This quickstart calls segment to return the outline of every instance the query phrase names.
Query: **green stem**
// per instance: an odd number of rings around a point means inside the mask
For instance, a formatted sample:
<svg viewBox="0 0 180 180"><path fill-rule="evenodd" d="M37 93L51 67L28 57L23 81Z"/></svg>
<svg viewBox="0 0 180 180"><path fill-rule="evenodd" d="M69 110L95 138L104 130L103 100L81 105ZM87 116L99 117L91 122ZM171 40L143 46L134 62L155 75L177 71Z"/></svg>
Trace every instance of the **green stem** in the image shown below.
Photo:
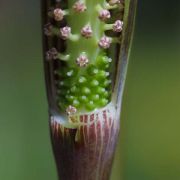
<svg viewBox="0 0 180 180"><path fill-rule="evenodd" d="M68 41L67 44L67 48L66 52L71 55L70 59L69 64L74 64L77 58L82 52L86 52L90 62L93 62L97 57L100 51L100 49L97 45L97 41L103 34L103 27L102 29L104 23L99 20L98 17L98 13L95 9L97 5L98 4L99 4L103 5L104 1L105 0L93 0L89 1L86 1L87 10L85 12L79 13L75 12L72 8L70 10L70 14L67 18L68 24L71 27L73 34L80 34L82 27L83 27L88 24L92 27L93 34L92 38L87 39L81 36L77 42ZM69 3L69 7L74 7L73 6L75 0L70 0Z"/></svg>

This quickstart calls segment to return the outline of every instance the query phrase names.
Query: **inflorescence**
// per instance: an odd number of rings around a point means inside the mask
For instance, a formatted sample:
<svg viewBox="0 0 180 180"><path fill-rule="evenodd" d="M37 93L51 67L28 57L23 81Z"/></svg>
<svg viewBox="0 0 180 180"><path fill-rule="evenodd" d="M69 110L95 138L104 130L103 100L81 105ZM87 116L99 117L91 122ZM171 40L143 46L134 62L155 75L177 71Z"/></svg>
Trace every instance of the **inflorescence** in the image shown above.
<svg viewBox="0 0 180 180"><path fill-rule="evenodd" d="M110 99L111 91L110 84L111 86L110 70L110 66L112 59L107 55L107 51L111 46L112 43L119 43L118 38L123 29L123 23L122 19L116 19L113 24L112 21L113 12L122 9L124 3L120 0L110 0L107 2L102 1L102 3L94 1L94 9L88 6L87 0L78 0L67 9L60 8L61 3L58 1L56 7L51 9L48 13L49 21L44 27L44 33L49 39L55 37L59 39L63 42L67 42L66 46L66 50L62 52L55 46L50 47L46 54L47 61L55 60L59 60L64 63L62 68L56 70L55 74L58 78L56 86L57 86L57 99L60 109L63 110L70 116L82 110L92 111L93 110L107 105ZM97 15L96 20L97 26L92 25L93 21L86 22L83 26L79 27L79 33L77 33L77 28L75 32L72 25L74 18L74 24L76 24L76 14L79 17L91 16L92 13L92 16ZM77 43L77 47L79 44L79 49L71 48L70 49L71 43ZM112 37L106 32L110 32L114 33ZM83 50L83 46L87 46L86 51ZM88 42L93 46L88 48ZM94 54L90 53L94 52ZM96 54L96 56L92 55Z"/></svg>

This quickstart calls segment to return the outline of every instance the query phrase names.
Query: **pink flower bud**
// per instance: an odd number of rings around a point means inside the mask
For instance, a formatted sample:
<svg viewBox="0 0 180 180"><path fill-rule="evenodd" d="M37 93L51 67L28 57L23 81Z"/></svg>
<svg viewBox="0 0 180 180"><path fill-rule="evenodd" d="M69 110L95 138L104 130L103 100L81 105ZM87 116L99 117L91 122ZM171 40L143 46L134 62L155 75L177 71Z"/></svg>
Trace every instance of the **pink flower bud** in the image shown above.
<svg viewBox="0 0 180 180"><path fill-rule="evenodd" d="M110 46L112 41L111 38L107 37L108 36L103 36L100 40L98 44L101 48L106 49L108 49Z"/></svg>
<svg viewBox="0 0 180 180"><path fill-rule="evenodd" d="M85 2L78 1L74 3L76 4L73 5L73 9L77 12L81 12L79 13L86 11L87 8L85 4L83 3Z"/></svg>
<svg viewBox="0 0 180 180"><path fill-rule="evenodd" d="M100 11L99 15L99 19L103 21L105 21L111 17L111 15L109 11L105 9L104 9Z"/></svg>
<svg viewBox="0 0 180 180"><path fill-rule="evenodd" d="M76 62L79 67L86 67L88 65L89 61L86 55L85 54L81 54L77 59Z"/></svg>
<svg viewBox="0 0 180 180"><path fill-rule="evenodd" d="M90 25L87 25L83 27L81 31L81 35L86 38L88 38L92 37L92 30Z"/></svg>
<svg viewBox="0 0 180 180"><path fill-rule="evenodd" d="M113 27L113 31L117 32L121 32L123 28L123 21L119 20L118 20L114 23Z"/></svg>
<svg viewBox="0 0 180 180"><path fill-rule="evenodd" d="M70 37L71 32L71 28L67 26L64 27L60 29L61 36L64 40L68 39L69 35Z"/></svg>
<svg viewBox="0 0 180 180"><path fill-rule="evenodd" d="M64 17L64 13L62 9L58 8L56 9L55 9L53 13L54 13L54 19L57 21L61 21Z"/></svg>

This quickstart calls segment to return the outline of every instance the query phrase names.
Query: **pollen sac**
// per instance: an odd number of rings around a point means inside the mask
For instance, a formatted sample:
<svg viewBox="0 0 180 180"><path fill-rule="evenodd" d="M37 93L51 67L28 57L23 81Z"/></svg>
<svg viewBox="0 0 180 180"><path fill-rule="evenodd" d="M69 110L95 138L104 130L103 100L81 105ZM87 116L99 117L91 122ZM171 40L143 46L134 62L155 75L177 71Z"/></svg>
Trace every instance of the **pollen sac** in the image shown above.
<svg viewBox="0 0 180 180"><path fill-rule="evenodd" d="M100 47L104 49L108 49L110 47L112 40L112 39L106 36L103 36L100 40L98 44L99 46Z"/></svg>
<svg viewBox="0 0 180 180"><path fill-rule="evenodd" d="M99 14L99 18L101 21L105 21L110 18L111 18L111 15L109 11L105 9L104 9L100 11Z"/></svg>
<svg viewBox="0 0 180 180"><path fill-rule="evenodd" d="M67 26L62 28L61 27L60 31L62 39L66 40L66 38L67 40L70 35L71 33L71 28Z"/></svg>
<svg viewBox="0 0 180 180"><path fill-rule="evenodd" d="M86 7L85 3L79 0L80 1L75 2L75 4L73 6L74 11L82 13L80 12L82 12L86 11L87 7Z"/></svg>
<svg viewBox="0 0 180 180"><path fill-rule="evenodd" d="M57 21L61 21L64 17L64 13L62 9L58 8L56 9L55 9L53 13L54 15L54 19Z"/></svg>
<svg viewBox="0 0 180 180"><path fill-rule="evenodd" d="M58 50L57 52L56 48L54 48L50 49L50 50L46 52L46 59L48 60L57 59L58 57Z"/></svg>
<svg viewBox="0 0 180 180"><path fill-rule="evenodd" d="M75 114L77 111L77 110L73 105L72 107L71 105L67 107L66 112L68 116Z"/></svg>
<svg viewBox="0 0 180 180"><path fill-rule="evenodd" d="M110 0L109 3L110 5L114 5L119 4L122 2L119 0Z"/></svg>
<svg viewBox="0 0 180 180"><path fill-rule="evenodd" d="M123 28L123 21L119 20L118 20L114 23L113 27L113 31L116 32L121 32Z"/></svg>
<svg viewBox="0 0 180 180"><path fill-rule="evenodd" d="M87 54L82 54L77 58L76 62L79 67L86 67L88 65L89 61L86 55Z"/></svg>
<svg viewBox="0 0 180 180"><path fill-rule="evenodd" d="M90 25L87 25L83 27L81 31L81 35L86 38L91 38L92 37L92 33L93 33Z"/></svg>
<svg viewBox="0 0 180 180"><path fill-rule="evenodd" d="M44 34L48 36L52 36L53 35L52 31L53 27L51 23L49 23L45 25L44 28Z"/></svg>

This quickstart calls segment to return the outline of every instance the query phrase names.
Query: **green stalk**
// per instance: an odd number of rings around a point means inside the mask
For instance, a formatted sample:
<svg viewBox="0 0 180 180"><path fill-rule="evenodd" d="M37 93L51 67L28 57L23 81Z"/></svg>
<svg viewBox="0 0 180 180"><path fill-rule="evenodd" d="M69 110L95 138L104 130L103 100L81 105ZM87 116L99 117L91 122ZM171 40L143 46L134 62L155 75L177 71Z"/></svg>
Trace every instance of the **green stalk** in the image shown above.
<svg viewBox="0 0 180 180"><path fill-rule="evenodd" d="M86 11L82 13L78 13L73 10L73 9L70 10L70 14L67 18L68 24L72 29L74 34L80 34L81 28L88 24L92 27L93 34L92 38L87 39L81 36L79 40L74 42L70 41L67 42L67 53L71 55L70 65L74 64L76 59L82 52L86 52L88 57L89 57L91 62L95 61L100 51L100 49L97 45L98 41L102 36L104 32L102 28L103 26L101 21L99 21L98 16L98 12L96 8L98 4L103 4L104 0L94 0L90 1L86 1L86 6L88 7ZM71 0L69 2L69 7L72 7L75 1Z"/></svg>

